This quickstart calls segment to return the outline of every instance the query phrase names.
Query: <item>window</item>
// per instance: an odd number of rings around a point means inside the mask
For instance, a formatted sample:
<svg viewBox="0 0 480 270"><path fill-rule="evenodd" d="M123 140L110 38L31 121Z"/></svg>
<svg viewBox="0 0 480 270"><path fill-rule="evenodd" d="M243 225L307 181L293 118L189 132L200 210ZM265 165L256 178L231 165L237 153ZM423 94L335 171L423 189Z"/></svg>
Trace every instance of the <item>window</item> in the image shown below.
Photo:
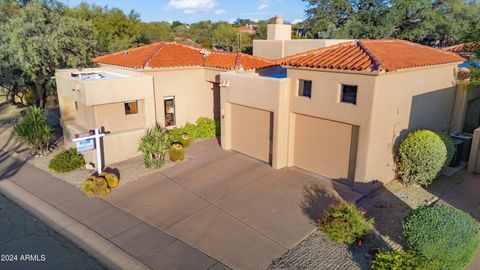
<svg viewBox="0 0 480 270"><path fill-rule="evenodd" d="M341 94L341 102L348 103L350 103L356 105L357 101L357 92L358 86L350 85L342 85Z"/></svg>
<svg viewBox="0 0 480 270"><path fill-rule="evenodd" d="M138 106L137 101L129 101L131 102L126 102L124 103L125 109L125 115L134 114L138 113Z"/></svg>
<svg viewBox="0 0 480 270"><path fill-rule="evenodd" d="M311 80L299 80L298 96L301 96L311 98L312 82Z"/></svg>
<svg viewBox="0 0 480 270"><path fill-rule="evenodd" d="M164 97L164 104L165 122L165 126L172 126L176 125L175 112L175 97Z"/></svg>

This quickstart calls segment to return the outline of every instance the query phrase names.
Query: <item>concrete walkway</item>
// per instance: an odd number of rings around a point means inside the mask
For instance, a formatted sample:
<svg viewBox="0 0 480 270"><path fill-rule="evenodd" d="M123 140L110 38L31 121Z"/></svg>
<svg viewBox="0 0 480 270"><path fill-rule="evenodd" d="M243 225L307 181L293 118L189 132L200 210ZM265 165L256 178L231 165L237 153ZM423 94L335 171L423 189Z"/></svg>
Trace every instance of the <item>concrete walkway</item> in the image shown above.
<svg viewBox="0 0 480 270"><path fill-rule="evenodd" d="M82 236L89 239L76 239L80 242L96 237L103 241L96 241L97 244L106 242L121 249L145 266L154 269L229 269L225 266L211 257L157 228L101 199L86 197L76 188L27 163L22 162L14 158L3 158L0 167L1 183L3 188L9 187L8 191L17 190L10 196L24 192L38 200L35 205L47 204L40 209L30 209L35 215L40 210L44 215L53 211L46 208L51 207L62 212L73 219L67 227L75 228L79 226L84 226L95 232L94 235L83 232ZM91 255L95 257L100 255L111 256L118 256L118 254L102 254L106 252L119 253L113 248L105 248L109 245L104 245L91 248L96 251ZM113 268L126 269L140 269L139 264L130 266L126 264L121 264L121 257L120 264ZM52 226L57 227L57 223Z"/></svg>
<svg viewBox="0 0 480 270"><path fill-rule="evenodd" d="M221 150L214 139L196 143L187 149L193 158L180 164L127 185L113 192L105 198L110 203L163 230L234 269L264 269L275 259L297 244L317 228L307 213L311 208L320 214L323 208L329 205L331 197L341 197L346 200L356 201L361 195L352 191L350 187L314 176L294 168L275 170L268 165L235 152ZM306 194L310 188L319 186L326 192L305 204Z"/></svg>

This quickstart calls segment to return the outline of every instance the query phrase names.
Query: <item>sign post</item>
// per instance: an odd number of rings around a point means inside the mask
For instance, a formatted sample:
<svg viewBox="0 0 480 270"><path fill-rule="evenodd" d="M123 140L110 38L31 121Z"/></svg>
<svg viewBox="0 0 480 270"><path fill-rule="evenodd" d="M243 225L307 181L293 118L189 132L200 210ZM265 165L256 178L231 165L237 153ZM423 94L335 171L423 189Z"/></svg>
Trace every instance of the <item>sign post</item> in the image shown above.
<svg viewBox="0 0 480 270"><path fill-rule="evenodd" d="M78 137L73 139L73 142L76 142L76 146L77 150L79 153L83 153L91 151L95 149L96 149L97 163L97 171L99 175L102 171L103 166L102 165L101 155L100 138L106 136L104 135L106 134L100 133L98 128L93 129L93 135L91 132L83 133L77 135Z"/></svg>

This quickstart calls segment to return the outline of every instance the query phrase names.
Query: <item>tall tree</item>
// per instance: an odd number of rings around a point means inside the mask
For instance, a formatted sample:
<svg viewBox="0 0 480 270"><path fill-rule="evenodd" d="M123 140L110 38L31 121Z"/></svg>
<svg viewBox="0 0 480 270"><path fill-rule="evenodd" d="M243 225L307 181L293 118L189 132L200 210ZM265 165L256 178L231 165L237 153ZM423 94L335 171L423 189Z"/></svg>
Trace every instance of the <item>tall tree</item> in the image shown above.
<svg viewBox="0 0 480 270"><path fill-rule="evenodd" d="M99 50L100 54L104 54L122 50L137 46L141 41L141 24L139 16L136 12L132 11L128 14L117 8L100 7L100 6L83 3L75 8L67 10L67 15L79 19L89 22L95 30L96 38L98 42Z"/></svg>
<svg viewBox="0 0 480 270"><path fill-rule="evenodd" d="M238 32L236 28L229 24L224 22L220 22L222 23L218 23L213 33L213 38L215 46L223 48L227 49L225 50L233 51L235 47L237 44L237 38Z"/></svg>
<svg viewBox="0 0 480 270"><path fill-rule="evenodd" d="M63 12L59 6L43 4L36 1L32 1L27 4L19 11L18 15L12 17L5 26L9 36L9 41L10 51L14 54L14 59L23 73L26 79L30 81L34 86L35 99L37 105L44 106L46 98L50 91L54 91L55 87L51 78L55 74L55 70L60 68L83 67L88 65L90 57L95 53L96 42L94 36L91 25L86 22L66 16L62 16Z"/></svg>
<svg viewBox="0 0 480 270"><path fill-rule="evenodd" d="M350 17L353 13L352 3L348 0L304 0L307 4L306 13L311 30L318 36L324 38L332 38L341 37L341 31L347 23Z"/></svg>
<svg viewBox="0 0 480 270"><path fill-rule="evenodd" d="M341 35L345 37L365 38L374 39L390 37L393 31L394 25L393 21L389 17L388 15L390 7L388 2L384 0L358 0L356 4L351 8L354 12L346 23Z"/></svg>
<svg viewBox="0 0 480 270"><path fill-rule="evenodd" d="M160 41L172 41L174 38L173 31L171 25L167 22L151 22L147 23L141 23L141 43L147 44L150 43Z"/></svg>

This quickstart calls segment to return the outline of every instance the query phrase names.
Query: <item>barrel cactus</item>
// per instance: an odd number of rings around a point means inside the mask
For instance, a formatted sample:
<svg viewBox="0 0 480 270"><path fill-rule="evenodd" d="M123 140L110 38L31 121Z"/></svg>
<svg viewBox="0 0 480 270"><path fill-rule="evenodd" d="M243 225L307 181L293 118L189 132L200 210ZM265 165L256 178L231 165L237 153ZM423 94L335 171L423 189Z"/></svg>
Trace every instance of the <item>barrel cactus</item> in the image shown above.
<svg viewBox="0 0 480 270"><path fill-rule="evenodd" d="M119 182L118 176L116 175L117 174L104 172L100 174L100 177L104 178L107 182L108 187L110 188L114 188L118 186Z"/></svg>
<svg viewBox="0 0 480 270"><path fill-rule="evenodd" d="M95 177L90 177L81 185L81 189L84 194L89 197L91 197L95 195L95 185L96 185L95 181Z"/></svg>
<svg viewBox="0 0 480 270"><path fill-rule="evenodd" d="M169 152L170 160L175 162L179 162L183 160L184 158L185 151L183 146L179 143L173 143L170 147Z"/></svg>
<svg viewBox="0 0 480 270"><path fill-rule="evenodd" d="M184 148L186 148L190 145L191 141L190 136L186 133L184 133L180 135L178 139L178 142L182 144Z"/></svg>

